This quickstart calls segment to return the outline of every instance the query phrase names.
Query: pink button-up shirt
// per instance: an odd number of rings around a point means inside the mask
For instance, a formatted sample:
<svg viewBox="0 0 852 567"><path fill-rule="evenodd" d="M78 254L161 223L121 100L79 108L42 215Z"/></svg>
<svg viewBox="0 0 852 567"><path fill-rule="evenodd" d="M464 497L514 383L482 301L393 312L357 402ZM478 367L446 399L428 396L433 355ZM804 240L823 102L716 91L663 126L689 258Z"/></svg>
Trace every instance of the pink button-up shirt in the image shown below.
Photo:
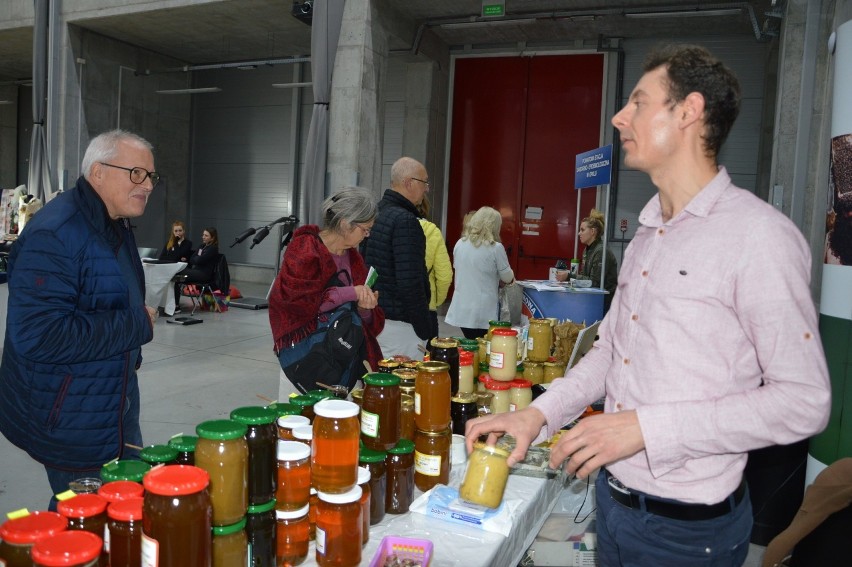
<svg viewBox="0 0 852 567"><path fill-rule="evenodd" d="M606 395L605 412L636 410L646 447L640 453L606 467L628 487L659 496L694 503L718 503L735 489L740 481L749 450L773 444L789 444L823 430L830 412L830 384L809 287L811 261L808 247L796 226L786 217L750 193L734 186L724 167L677 216L664 223L658 195L652 198L639 215L640 227L626 251L612 307L599 328L599 340L579 364L550 386L548 393L532 403L546 415L548 436L579 414L591 402Z"/></svg>

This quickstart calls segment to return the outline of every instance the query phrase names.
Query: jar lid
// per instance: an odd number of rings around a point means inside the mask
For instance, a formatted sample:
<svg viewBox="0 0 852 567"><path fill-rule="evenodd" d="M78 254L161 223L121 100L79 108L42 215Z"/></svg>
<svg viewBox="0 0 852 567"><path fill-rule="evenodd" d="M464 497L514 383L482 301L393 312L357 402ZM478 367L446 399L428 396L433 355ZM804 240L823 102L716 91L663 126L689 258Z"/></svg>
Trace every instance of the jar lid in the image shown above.
<svg viewBox="0 0 852 567"><path fill-rule="evenodd" d="M408 380L412 380L416 379L417 373L415 369L406 368L402 368L392 372L392 374L398 377L403 381Z"/></svg>
<svg viewBox="0 0 852 567"><path fill-rule="evenodd" d="M359 388L356 388L352 390L351 389L350 396L354 399L352 400L356 399L361 400L363 397L363 389Z"/></svg>
<svg viewBox="0 0 852 567"><path fill-rule="evenodd" d="M334 504L344 504L358 501L361 497L363 492L360 486L357 485L348 491L343 493L329 493L318 491L318 498L323 501Z"/></svg>
<svg viewBox="0 0 852 567"><path fill-rule="evenodd" d="M0 539L6 542L14 544L31 544L37 541L64 531L67 527L67 519L56 512L36 511L22 517L8 520L0 526Z"/></svg>
<svg viewBox="0 0 852 567"><path fill-rule="evenodd" d="M293 427L291 431L294 438L304 440L312 441L313 435L313 427L310 425L298 425L300 426Z"/></svg>
<svg viewBox="0 0 852 567"><path fill-rule="evenodd" d="M485 443L478 441L473 444L474 450L478 450L483 451L487 453L506 458L510 455L510 452L502 448L495 446L488 445Z"/></svg>
<svg viewBox="0 0 852 567"><path fill-rule="evenodd" d="M392 374L384 373L370 373L363 376L365 384L373 386L398 386L400 382L400 378Z"/></svg>
<svg viewBox="0 0 852 567"><path fill-rule="evenodd" d="M468 347L474 347L478 348L478 340L474 338L470 339L462 337L451 337L456 340L457 340L461 348Z"/></svg>
<svg viewBox="0 0 852 567"><path fill-rule="evenodd" d="M456 339L449 337L445 337L441 338L438 337L431 339L430 344L432 347L450 349L459 347L459 343Z"/></svg>
<svg viewBox="0 0 852 567"><path fill-rule="evenodd" d="M481 374L486 373L488 372L489 368L489 362L487 361L483 361L479 363L480 372Z"/></svg>
<svg viewBox="0 0 852 567"><path fill-rule="evenodd" d="M564 367L565 365L561 362L559 362L550 360L542 364L546 367Z"/></svg>
<svg viewBox="0 0 852 567"><path fill-rule="evenodd" d="M550 328L550 322L548 319L544 318L531 318L533 319L529 319L530 326L531 325L545 325Z"/></svg>
<svg viewBox="0 0 852 567"><path fill-rule="evenodd" d="M392 359L383 359L378 361L378 368L397 368L401 365L400 361Z"/></svg>
<svg viewBox="0 0 852 567"><path fill-rule="evenodd" d="M196 432L198 436L205 439L220 440L231 440L240 438L245 436L247 432L247 426L232 420L212 420L203 422L196 426Z"/></svg>
<svg viewBox="0 0 852 567"><path fill-rule="evenodd" d="M486 384L492 380L489 374L480 374L478 377L478 381L484 383L482 384Z"/></svg>
<svg viewBox="0 0 852 567"><path fill-rule="evenodd" d="M428 431L417 429L415 431L415 435L420 435L433 438L440 437L448 437L452 435L452 431L449 427L445 429L438 431Z"/></svg>
<svg viewBox="0 0 852 567"><path fill-rule="evenodd" d="M329 390L323 389L316 389L308 391L304 394L318 400L335 397L334 393Z"/></svg>
<svg viewBox="0 0 852 567"><path fill-rule="evenodd" d="M445 362L439 361L429 361L427 362L421 362L417 364L417 371L420 372L434 373L443 372L449 372L449 364Z"/></svg>
<svg viewBox="0 0 852 567"><path fill-rule="evenodd" d="M359 461L365 463L375 463L384 462L387 454L383 451L374 450L366 447L361 447L359 454Z"/></svg>
<svg viewBox="0 0 852 567"><path fill-rule="evenodd" d="M107 510L108 517L115 520L126 522L140 520L142 519L144 498L140 497L135 497L110 504Z"/></svg>
<svg viewBox="0 0 852 567"><path fill-rule="evenodd" d="M144 489L141 484L131 481L121 480L106 483L99 489L97 494L106 500L111 503L137 497L142 497L144 493Z"/></svg>
<svg viewBox="0 0 852 567"><path fill-rule="evenodd" d="M511 322L509 321L489 320L489 327L511 327Z"/></svg>
<svg viewBox="0 0 852 567"><path fill-rule="evenodd" d="M229 535L237 533L245 529L246 522L246 518L244 517L237 522L233 524L222 526L213 526L212 531L214 536L218 536Z"/></svg>
<svg viewBox="0 0 852 567"><path fill-rule="evenodd" d="M404 369L416 370L418 365L421 361L413 360L409 359L409 360L402 362L401 364Z"/></svg>
<svg viewBox="0 0 852 567"><path fill-rule="evenodd" d="M522 379L515 379L509 382L509 383L512 388L532 388L532 382L528 380Z"/></svg>
<svg viewBox="0 0 852 567"><path fill-rule="evenodd" d="M140 451L139 455L142 460L152 464L167 463L175 460L178 454L178 450L172 446L164 445L152 445L144 448Z"/></svg>
<svg viewBox="0 0 852 567"><path fill-rule="evenodd" d="M459 362L460 366L472 366L473 364L474 356L473 352L466 350L460 350L459 355Z"/></svg>
<svg viewBox="0 0 852 567"><path fill-rule="evenodd" d="M319 401L318 399L307 395L298 395L290 398L290 403L303 408L313 406Z"/></svg>
<svg viewBox="0 0 852 567"><path fill-rule="evenodd" d="M261 504L253 505L249 505L247 509L247 514L257 514L264 513L270 511L274 509L276 504L276 499L274 498L268 502Z"/></svg>
<svg viewBox="0 0 852 567"><path fill-rule="evenodd" d="M412 453L414 450L414 444L412 440L406 439L400 439L396 445L386 451L390 454L403 454Z"/></svg>
<svg viewBox="0 0 852 567"><path fill-rule="evenodd" d="M308 425L310 424L310 419L304 416L300 415L284 415L279 417L277 421L278 426L284 429L292 429L297 426Z"/></svg>
<svg viewBox="0 0 852 567"><path fill-rule="evenodd" d="M466 404L475 403L476 399L476 395L473 393L462 393L460 392L451 398L451 402L459 404Z"/></svg>
<svg viewBox="0 0 852 567"><path fill-rule="evenodd" d="M168 444L181 452L194 452L197 444L198 437L191 435L177 435L168 440Z"/></svg>
<svg viewBox="0 0 852 567"><path fill-rule="evenodd" d="M357 485L363 485L371 480L371 473L369 469L359 466L358 468Z"/></svg>
<svg viewBox="0 0 852 567"><path fill-rule="evenodd" d="M47 567L74 566L92 561L99 556L103 548L103 542L101 538L90 532L79 530L61 532L55 535L36 542L31 551L32 560L40 565Z"/></svg>
<svg viewBox="0 0 852 567"><path fill-rule="evenodd" d="M285 440L279 440L277 443L277 460L288 461L299 460L307 458L311 456L311 448L300 442Z"/></svg>
<svg viewBox="0 0 852 567"><path fill-rule="evenodd" d="M335 399L327 399L319 402L314 408L315 413L319 416L326 418L347 418L357 416L360 411L358 405L353 402Z"/></svg>
<svg viewBox="0 0 852 567"><path fill-rule="evenodd" d="M494 329L492 335L503 336L517 336L517 331L513 329L509 328L504 328L500 327Z"/></svg>
<svg viewBox="0 0 852 567"><path fill-rule="evenodd" d="M60 502L57 505L57 511L64 516L70 518L82 518L95 516L104 512L108 504L106 500L96 494L81 494Z"/></svg>
<svg viewBox="0 0 852 567"><path fill-rule="evenodd" d="M524 369L524 363L522 362L518 362L518 363L516 366L516 372L518 373L522 373Z"/></svg>
<svg viewBox="0 0 852 567"><path fill-rule="evenodd" d="M504 382L492 380L485 384L486 389L490 390L494 390L501 391L508 390L512 387L510 382Z"/></svg>
<svg viewBox="0 0 852 567"><path fill-rule="evenodd" d="M258 406L247 406L234 409L230 414L230 419L246 425L255 425L270 424L275 422L278 416L276 411L269 408Z"/></svg>
<svg viewBox="0 0 852 567"><path fill-rule="evenodd" d="M294 510L276 510L276 520L287 519L293 519L300 518L307 515L309 512L309 505L307 505L302 508Z"/></svg>
<svg viewBox="0 0 852 567"><path fill-rule="evenodd" d="M154 494L166 496L179 496L193 494L201 491L209 485L209 474L203 469L190 465L170 465L152 469L144 478L143 483L145 490Z"/></svg>
<svg viewBox="0 0 852 567"><path fill-rule="evenodd" d="M526 360L523 364L525 369L530 368L536 368L543 367L544 363L543 362L539 362Z"/></svg>
<svg viewBox="0 0 852 567"><path fill-rule="evenodd" d="M289 403L281 402L274 402L266 407L275 411L279 417L287 415L300 415L301 411L300 407Z"/></svg>
<svg viewBox="0 0 852 567"><path fill-rule="evenodd" d="M114 461L103 466L100 472L101 479L105 482L109 482L119 480L128 480L137 482L141 482L146 473L151 469L151 465L141 460L121 460Z"/></svg>

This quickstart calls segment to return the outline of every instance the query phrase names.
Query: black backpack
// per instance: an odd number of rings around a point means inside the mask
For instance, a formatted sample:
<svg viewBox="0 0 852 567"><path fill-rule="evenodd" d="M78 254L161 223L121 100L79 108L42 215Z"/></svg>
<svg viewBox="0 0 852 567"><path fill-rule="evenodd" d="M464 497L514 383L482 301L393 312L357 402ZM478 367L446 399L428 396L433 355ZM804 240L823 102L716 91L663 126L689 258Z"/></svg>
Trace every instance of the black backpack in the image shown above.
<svg viewBox="0 0 852 567"><path fill-rule="evenodd" d="M224 254L219 254L218 258L214 267L212 279L212 287L222 292L225 296L229 296L230 282L230 274L226 258Z"/></svg>

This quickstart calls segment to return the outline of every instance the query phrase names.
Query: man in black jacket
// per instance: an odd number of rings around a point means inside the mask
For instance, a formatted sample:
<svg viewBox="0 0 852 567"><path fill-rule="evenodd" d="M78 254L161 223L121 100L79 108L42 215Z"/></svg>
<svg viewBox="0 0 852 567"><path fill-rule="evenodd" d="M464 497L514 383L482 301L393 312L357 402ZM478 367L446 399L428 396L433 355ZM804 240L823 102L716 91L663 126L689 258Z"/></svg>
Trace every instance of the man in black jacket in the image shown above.
<svg viewBox="0 0 852 567"><path fill-rule="evenodd" d="M428 174L423 164L409 157L402 157L394 163L391 169L391 188L386 190L379 204L379 213L367 239L363 240L362 251L366 263L378 271L378 279L374 287L379 293L379 303L386 315L385 327L377 338L385 358L401 353L417 360L423 356L417 347L438 334L433 322L429 312L430 289L425 264L425 237L419 222L416 208L429 190Z"/></svg>

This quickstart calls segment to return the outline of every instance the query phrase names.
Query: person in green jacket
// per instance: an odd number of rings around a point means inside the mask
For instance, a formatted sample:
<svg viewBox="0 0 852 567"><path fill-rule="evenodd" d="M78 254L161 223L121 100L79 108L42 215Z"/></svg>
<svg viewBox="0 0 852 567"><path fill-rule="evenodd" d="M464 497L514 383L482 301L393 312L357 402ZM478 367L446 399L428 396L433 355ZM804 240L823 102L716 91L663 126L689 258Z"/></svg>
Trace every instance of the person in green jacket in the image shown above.
<svg viewBox="0 0 852 567"><path fill-rule="evenodd" d="M603 261L603 250L602 235L604 231L604 217L602 212L593 209L588 217L584 218L580 224L579 235L580 242L586 246L582 256L582 260L576 280L591 280L592 286L599 288L601 284L601 276ZM604 289L609 292L604 301L604 314L608 311L617 287L618 266L614 255L611 250L606 249L606 267Z"/></svg>

